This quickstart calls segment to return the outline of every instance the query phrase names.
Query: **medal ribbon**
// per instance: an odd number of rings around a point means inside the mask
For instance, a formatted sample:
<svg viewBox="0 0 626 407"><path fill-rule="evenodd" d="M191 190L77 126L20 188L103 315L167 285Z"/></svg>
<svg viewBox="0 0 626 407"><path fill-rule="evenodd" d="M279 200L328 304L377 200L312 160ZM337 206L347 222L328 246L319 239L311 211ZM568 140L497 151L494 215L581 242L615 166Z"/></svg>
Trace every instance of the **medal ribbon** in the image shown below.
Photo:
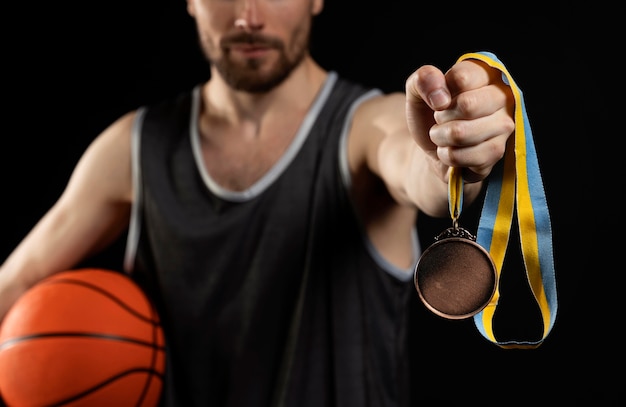
<svg viewBox="0 0 626 407"><path fill-rule="evenodd" d="M448 186L449 213L453 221L453 225L456 229L458 225L458 219L461 213L463 202L463 181L461 169L454 167L451 168L450 178Z"/></svg>
<svg viewBox="0 0 626 407"><path fill-rule="evenodd" d="M515 125L514 138L510 138L503 160L495 166L487 181L487 190L479 222L476 242L488 251L496 267L498 283L500 279L511 230L514 210L516 209L521 247L526 276L535 300L539 307L543 323L543 335L539 340L529 341L500 341L496 339L493 329L493 320L499 300L499 285L490 303L473 317L476 327L484 337L503 348L536 348L542 343L553 327L557 312L557 299L550 218L535 148L522 93L502 63L494 54L488 52L467 53L458 60L477 59L501 71L503 80L511 87L515 100ZM460 169L452 168L449 189L450 213L456 223L462 203L462 178Z"/></svg>

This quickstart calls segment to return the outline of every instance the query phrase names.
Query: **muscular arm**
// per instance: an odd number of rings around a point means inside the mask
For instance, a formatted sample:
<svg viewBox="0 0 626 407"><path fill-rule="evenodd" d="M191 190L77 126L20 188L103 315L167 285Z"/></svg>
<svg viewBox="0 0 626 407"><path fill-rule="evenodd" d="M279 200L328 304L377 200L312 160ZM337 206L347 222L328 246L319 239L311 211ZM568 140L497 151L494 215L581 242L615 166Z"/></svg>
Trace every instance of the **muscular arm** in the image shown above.
<svg viewBox="0 0 626 407"><path fill-rule="evenodd" d="M131 170L130 137L133 115L128 114L113 124L94 140L78 162L62 195L0 266L0 321L17 298L27 289L42 279L56 272L69 269L112 242L126 228L129 216L132 193Z"/></svg>

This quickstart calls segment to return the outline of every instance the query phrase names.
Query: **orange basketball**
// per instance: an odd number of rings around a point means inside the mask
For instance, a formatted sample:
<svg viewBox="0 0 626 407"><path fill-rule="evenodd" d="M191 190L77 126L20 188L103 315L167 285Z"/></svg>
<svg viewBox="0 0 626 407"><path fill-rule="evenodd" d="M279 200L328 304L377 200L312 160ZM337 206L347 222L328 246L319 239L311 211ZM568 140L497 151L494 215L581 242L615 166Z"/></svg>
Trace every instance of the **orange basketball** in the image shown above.
<svg viewBox="0 0 626 407"><path fill-rule="evenodd" d="M142 290L126 275L115 271L99 269L77 269L56 274L42 281L23 294L9 311L0 327L0 393L8 407L47 406L137 406L148 407L157 405L162 389L165 364L165 348L163 331L156 311Z"/></svg>

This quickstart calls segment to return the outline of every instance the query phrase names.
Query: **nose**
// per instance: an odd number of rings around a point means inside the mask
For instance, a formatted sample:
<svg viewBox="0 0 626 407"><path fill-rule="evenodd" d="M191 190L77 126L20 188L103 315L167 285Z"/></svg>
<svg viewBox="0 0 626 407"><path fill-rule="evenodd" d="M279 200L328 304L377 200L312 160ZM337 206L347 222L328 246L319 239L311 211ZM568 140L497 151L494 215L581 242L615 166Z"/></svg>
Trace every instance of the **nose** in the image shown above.
<svg viewBox="0 0 626 407"><path fill-rule="evenodd" d="M243 0L242 3L243 3L239 16L235 21L235 26L240 29L247 31L259 30L264 27L264 23L259 4L259 0Z"/></svg>

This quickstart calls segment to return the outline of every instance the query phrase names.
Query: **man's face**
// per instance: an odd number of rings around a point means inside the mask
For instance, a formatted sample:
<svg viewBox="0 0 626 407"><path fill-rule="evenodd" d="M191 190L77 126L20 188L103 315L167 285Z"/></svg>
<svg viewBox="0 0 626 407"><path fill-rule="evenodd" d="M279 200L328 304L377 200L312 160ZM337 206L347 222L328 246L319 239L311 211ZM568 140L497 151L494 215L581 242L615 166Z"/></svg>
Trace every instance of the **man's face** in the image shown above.
<svg viewBox="0 0 626 407"><path fill-rule="evenodd" d="M201 47L204 54L227 84L235 89L255 93L268 91L283 81L308 53L308 45L313 15L321 11L321 0L188 0L188 12L195 18Z"/></svg>

